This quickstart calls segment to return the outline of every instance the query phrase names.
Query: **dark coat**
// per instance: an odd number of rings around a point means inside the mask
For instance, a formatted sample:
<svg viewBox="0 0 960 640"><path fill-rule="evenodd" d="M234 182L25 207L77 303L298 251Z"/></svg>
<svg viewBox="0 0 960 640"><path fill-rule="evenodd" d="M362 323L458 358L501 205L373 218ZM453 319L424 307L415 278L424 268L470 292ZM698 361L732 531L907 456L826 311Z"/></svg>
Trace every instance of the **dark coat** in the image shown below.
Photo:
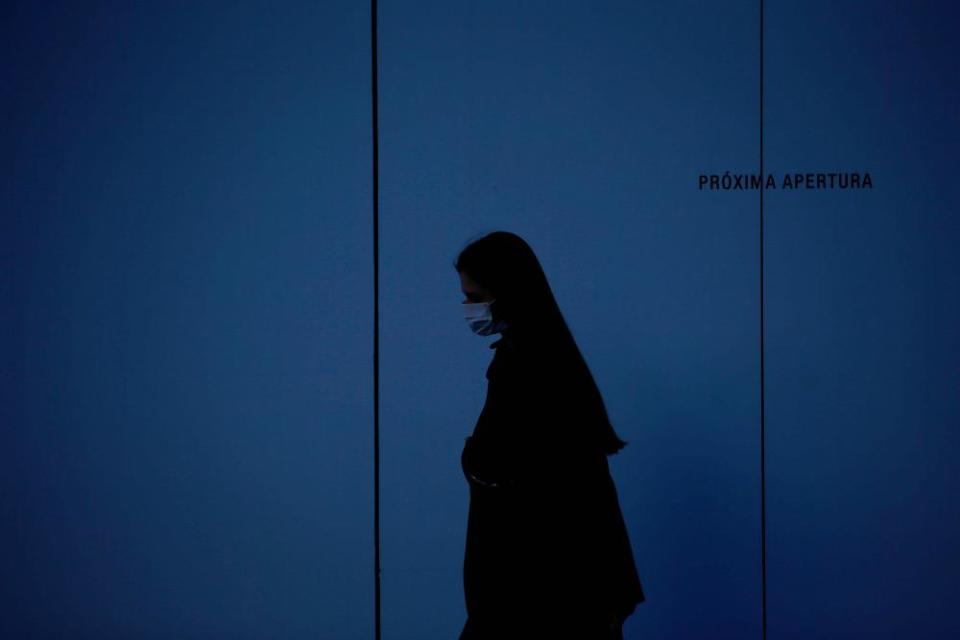
<svg viewBox="0 0 960 640"><path fill-rule="evenodd" d="M587 444L583 434L589 432L579 408L577 390L554 374L558 369L547 354L532 355L507 336L489 345L497 350L487 371L487 398L472 434L467 439L460 459L470 492L463 579L468 619L460 639L505 638L570 637L593 638L618 637L602 633L612 619L616 627L645 600L605 452Z"/></svg>

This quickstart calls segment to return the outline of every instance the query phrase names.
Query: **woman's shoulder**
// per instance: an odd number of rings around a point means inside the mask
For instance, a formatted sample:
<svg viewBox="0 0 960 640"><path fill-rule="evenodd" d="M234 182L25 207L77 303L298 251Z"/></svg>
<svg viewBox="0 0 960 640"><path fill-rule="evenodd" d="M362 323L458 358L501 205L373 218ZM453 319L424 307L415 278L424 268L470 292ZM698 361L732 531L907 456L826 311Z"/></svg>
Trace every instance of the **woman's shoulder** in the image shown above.
<svg viewBox="0 0 960 640"><path fill-rule="evenodd" d="M489 345L495 351L487 369L486 376L488 380L496 378L504 377L516 372L521 365L521 361L523 354L522 348L513 340L507 336L503 336Z"/></svg>
<svg viewBox="0 0 960 640"><path fill-rule="evenodd" d="M495 351L488 370L488 379L494 372L506 375L515 374L520 375L539 374L538 378L549 374L551 370L556 370L556 359L549 350L542 346L529 341L519 340L512 336L504 335L489 345Z"/></svg>

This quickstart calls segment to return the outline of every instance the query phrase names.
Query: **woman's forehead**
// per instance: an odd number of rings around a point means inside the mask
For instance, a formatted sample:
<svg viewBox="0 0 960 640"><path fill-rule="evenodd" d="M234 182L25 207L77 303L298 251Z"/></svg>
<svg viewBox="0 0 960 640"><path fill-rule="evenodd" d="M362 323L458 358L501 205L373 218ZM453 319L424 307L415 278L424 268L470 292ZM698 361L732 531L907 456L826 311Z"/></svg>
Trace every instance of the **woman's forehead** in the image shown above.
<svg viewBox="0 0 960 640"><path fill-rule="evenodd" d="M462 287L464 291L479 292L485 291L484 287L483 287L478 283L473 280L469 275L461 271L460 276Z"/></svg>

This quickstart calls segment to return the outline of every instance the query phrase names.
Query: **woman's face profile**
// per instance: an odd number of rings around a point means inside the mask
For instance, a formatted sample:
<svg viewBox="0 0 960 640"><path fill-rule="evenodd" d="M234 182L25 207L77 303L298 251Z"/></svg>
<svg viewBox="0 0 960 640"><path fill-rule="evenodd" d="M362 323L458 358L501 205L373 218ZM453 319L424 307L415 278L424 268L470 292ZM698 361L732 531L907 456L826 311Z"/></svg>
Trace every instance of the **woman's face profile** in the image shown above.
<svg viewBox="0 0 960 640"><path fill-rule="evenodd" d="M469 277L466 272L459 272L461 284L461 290L465 297L464 303L472 303L487 302L493 300L494 298L490 291L484 288Z"/></svg>

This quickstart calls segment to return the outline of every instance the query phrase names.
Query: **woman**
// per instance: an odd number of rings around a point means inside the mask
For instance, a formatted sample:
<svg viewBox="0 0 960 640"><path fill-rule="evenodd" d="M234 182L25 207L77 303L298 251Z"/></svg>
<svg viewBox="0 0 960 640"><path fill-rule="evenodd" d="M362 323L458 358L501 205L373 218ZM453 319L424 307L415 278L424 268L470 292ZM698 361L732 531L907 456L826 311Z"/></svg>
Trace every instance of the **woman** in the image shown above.
<svg viewBox="0 0 960 640"><path fill-rule="evenodd" d="M606 458L626 445L614 432L596 384L564 320L541 267L529 245L516 234L497 230L464 247L454 264L460 277L466 320L477 335L502 334L490 347L496 350L488 368L486 401L460 460L471 491L463 574L467 619L459 640L566 638L591 640L622 638L622 623L645 598Z"/></svg>

